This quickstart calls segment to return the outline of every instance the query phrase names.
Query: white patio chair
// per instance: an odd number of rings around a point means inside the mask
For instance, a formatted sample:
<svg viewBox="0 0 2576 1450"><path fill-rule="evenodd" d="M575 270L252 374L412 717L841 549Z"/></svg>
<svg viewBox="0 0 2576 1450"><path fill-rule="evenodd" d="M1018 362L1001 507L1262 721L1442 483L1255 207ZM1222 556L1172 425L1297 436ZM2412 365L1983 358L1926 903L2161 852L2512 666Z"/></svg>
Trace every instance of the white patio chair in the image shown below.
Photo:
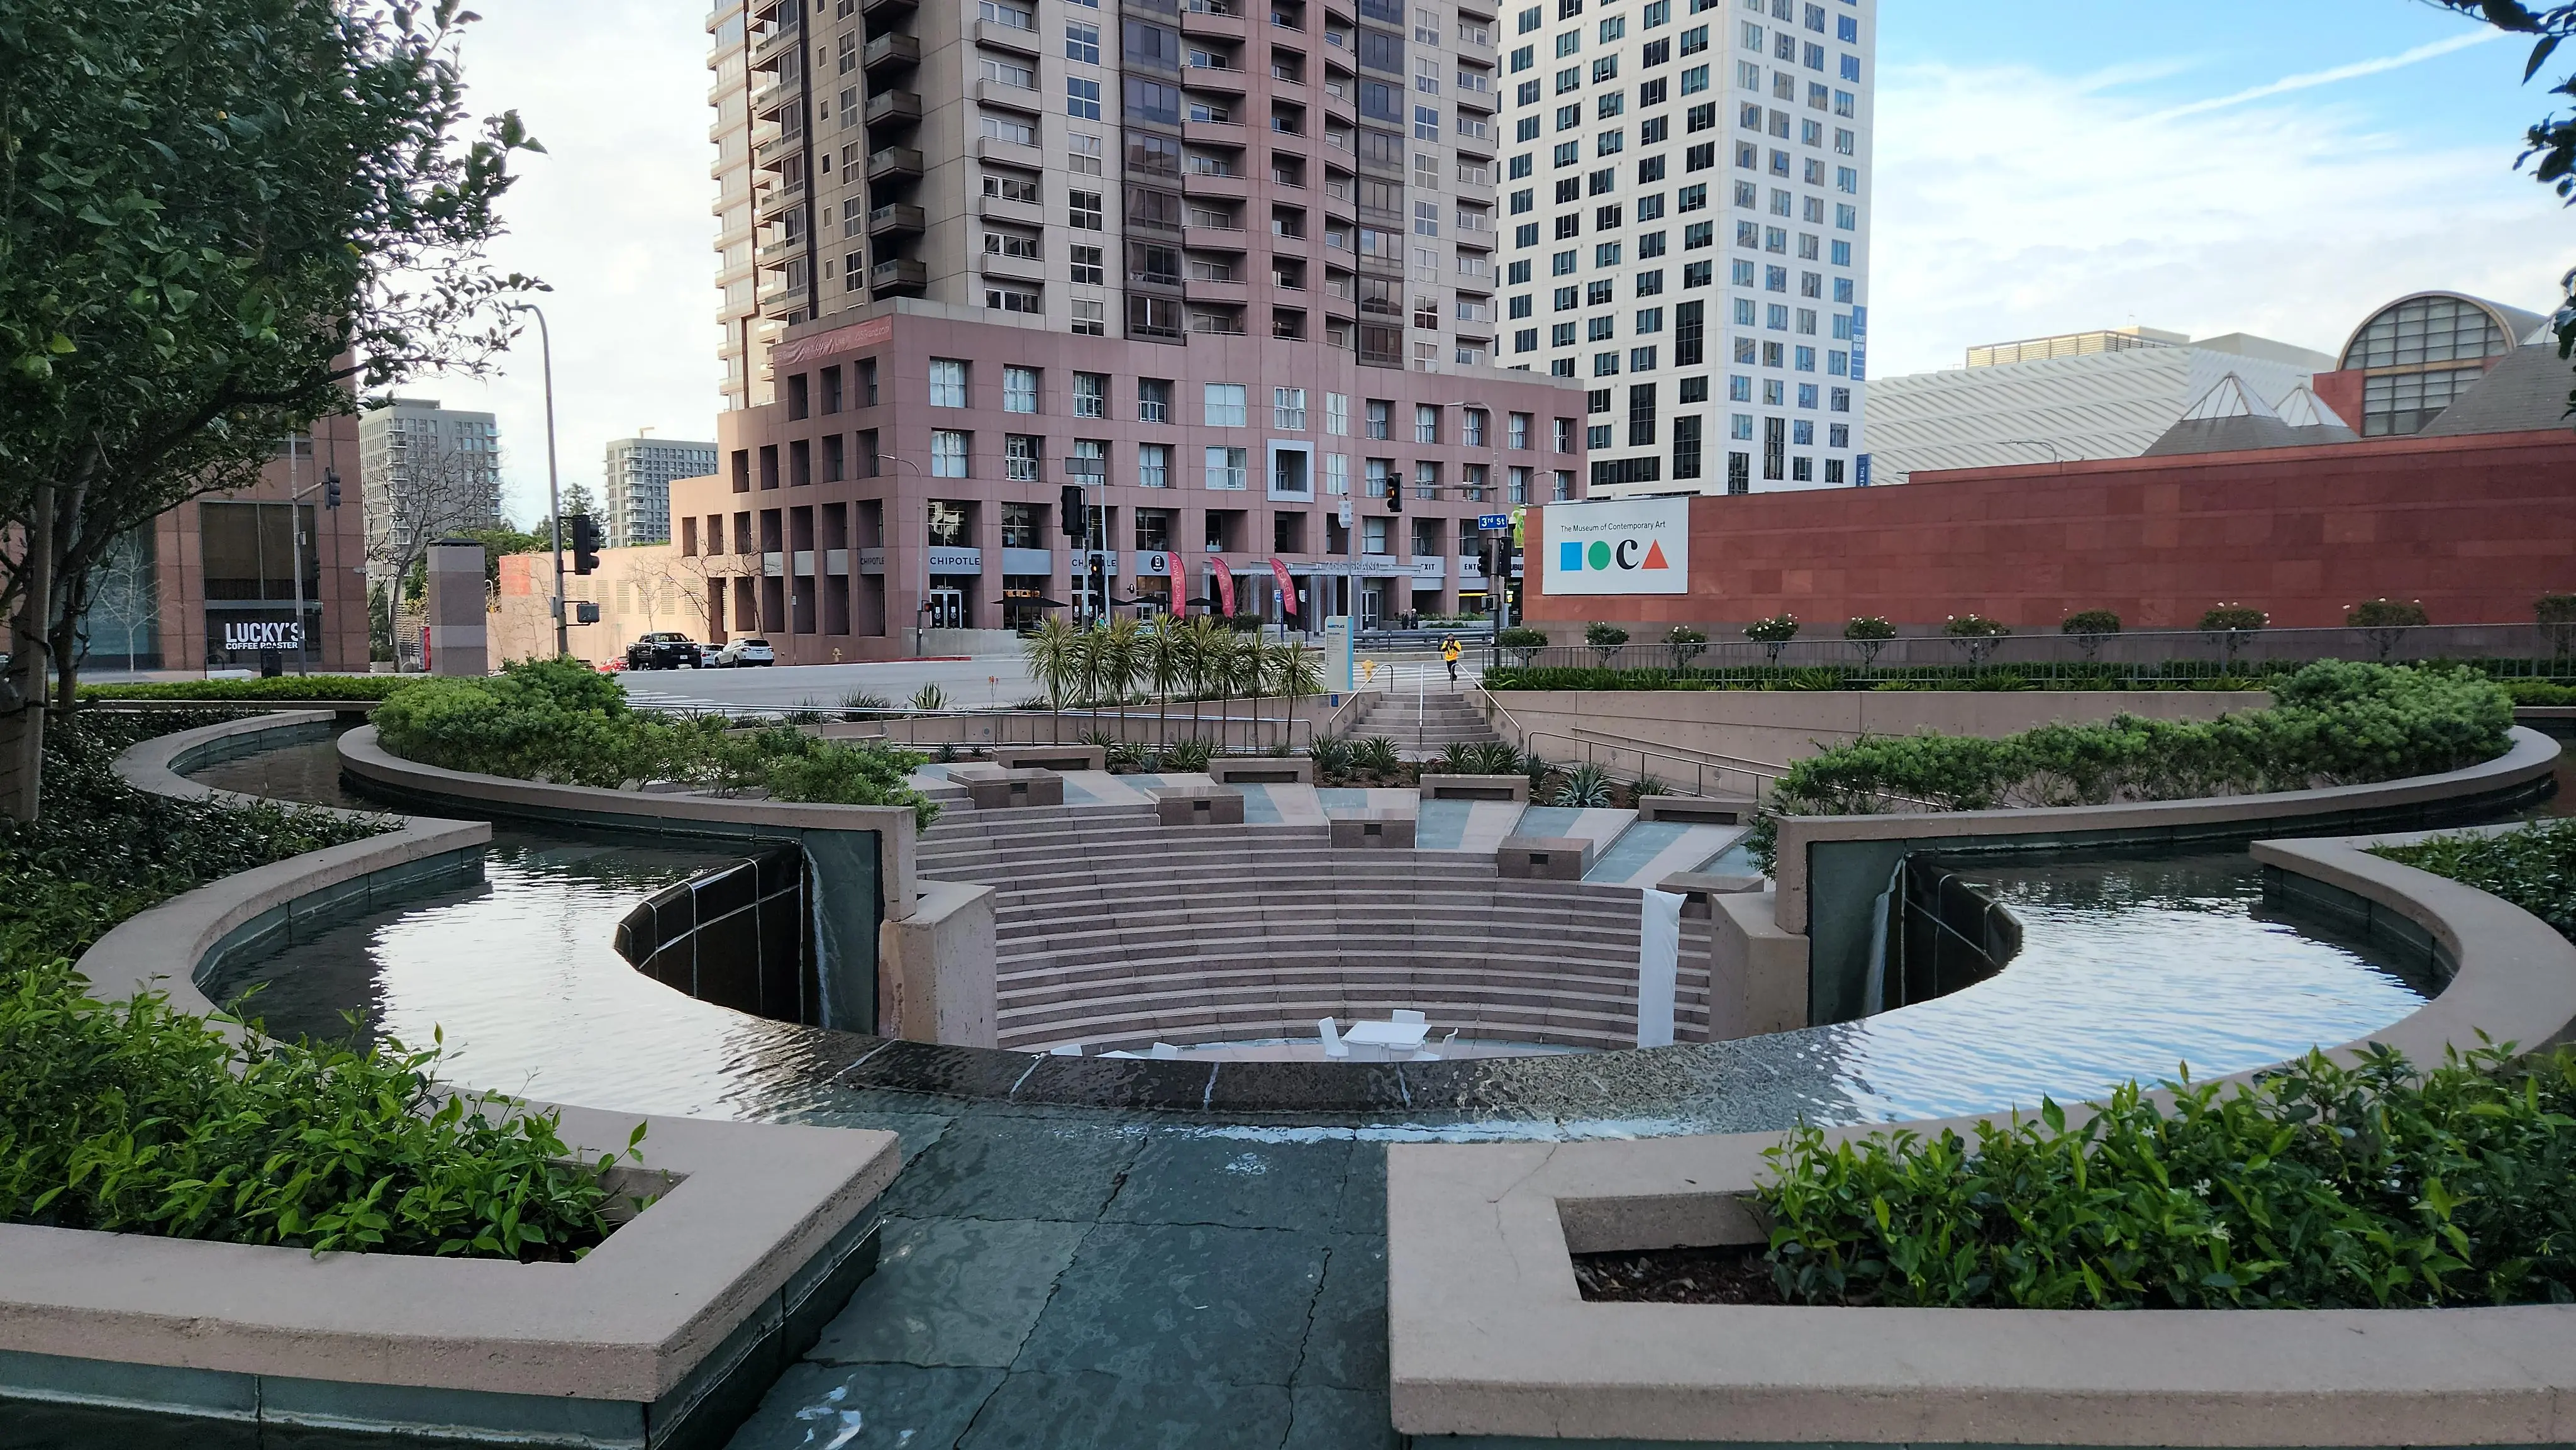
<svg viewBox="0 0 2576 1450"><path fill-rule="evenodd" d="M1182 1054L1180 1048L1174 1045L1157 1041L1152 1044L1150 1050L1150 1058L1156 1060L1171 1060L1179 1058Z"/></svg>
<svg viewBox="0 0 2576 1450"><path fill-rule="evenodd" d="M1327 1059L1344 1060L1351 1056L1351 1048L1341 1038L1334 1018L1328 1016L1319 1020L1318 1027L1323 1051Z"/></svg>
<svg viewBox="0 0 2576 1450"><path fill-rule="evenodd" d="M1423 1024L1427 1019L1422 1011L1410 1009L1393 1009L1390 1014L1390 1021L1401 1024Z"/></svg>
<svg viewBox="0 0 2576 1450"><path fill-rule="evenodd" d="M1068 1044L1060 1044L1049 1049L1048 1055L1056 1056L1077 1057L1083 1056L1083 1046L1078 1042Z"/></svg>

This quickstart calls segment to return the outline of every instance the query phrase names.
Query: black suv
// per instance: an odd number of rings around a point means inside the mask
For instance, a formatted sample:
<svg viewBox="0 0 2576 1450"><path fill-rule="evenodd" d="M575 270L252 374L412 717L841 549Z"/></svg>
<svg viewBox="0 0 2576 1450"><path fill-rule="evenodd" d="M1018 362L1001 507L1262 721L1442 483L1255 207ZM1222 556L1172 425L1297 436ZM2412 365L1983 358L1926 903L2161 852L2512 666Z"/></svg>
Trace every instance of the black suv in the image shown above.
<svg viewBox="0 0 2576 1450"><path fill-rule="evenodd" d="M631 671L690 668L701 668L704 663L702 647L681 632L651 632L628 647L626 653L627 668Z"/></svg>

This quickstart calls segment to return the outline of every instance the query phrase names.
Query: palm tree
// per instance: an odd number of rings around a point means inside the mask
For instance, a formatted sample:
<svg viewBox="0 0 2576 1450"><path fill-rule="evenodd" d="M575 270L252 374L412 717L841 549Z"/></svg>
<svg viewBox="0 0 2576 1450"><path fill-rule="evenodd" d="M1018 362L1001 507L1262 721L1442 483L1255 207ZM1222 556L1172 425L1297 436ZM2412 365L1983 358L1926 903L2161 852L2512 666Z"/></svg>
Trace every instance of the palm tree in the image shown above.
<svg viewBox="0 0 2576 1450"><path fill-rule="evenodd" d="M1023 638L1022 647L1031 671L1047 694L1054 717L1053 731L1055 743L1061 743L1061 711L1065 693L1075 677L1075 655L1078 632L1059 616L1049 615L1032 634Z"/></svg>
<svg viewBox="0 0 2576 1450"><path fill-rule="evenodd" d="M1283 742L1293 748L1293 726L1298 702L1302 697L1320 693L1322 688L1322 666L1319 652L1309 648L1302 640L1284 642L1277 650L1275 684L1287 701L1287 718L1283 728Z"/></svg>
<svg viewBox="0 0 2576 1450"><path fill-rule="evenodd" d="M1178 617L1167 615L1159 619L1143 640L1143 673L1155 692L1158 706L1157 749L1166 748L1168 695L1188 678L1187 633Z"/></svg>
<svg viewBox="0 0 2576 1450"><path fill-rule="evenodd" d="M1102 628L1095 624L1075 631L1070 648L1070 673L1077 692L1077 701L1089 709L1093 717L1093 728L1096 733L1098 708L1102 690Z"/></svg>
<svg viewBox="0 0 2576 1450"><path fill-rule="evenodd" d="M1186 620L1181 643L1182 664L1186 682L1193 696L1192 739L1199 739L1202 720L1202 701L1212 686L1224 632L1209 615L1199 615Z"/></svg>
<svg viewBox="0 0 2576 1450"><path fill-rule="evenodd" d="M1212 624L1206 644L1207 658L1207 686L1216 693L1221 708L1217 747L1221 751L1226 747L1231 725L1231 701L1240 680L1239 650L1244 638L1229 627Z"/></svg>
<svg viewBox="0 0 2576 1450"><path fill-rule="evenodd" d="M1114 617L1097 629L1095 674L1098 686L1098 696L1119 705L1121 717L1120 740L1126 741L1126 704L1144 667L1146 648L1145 631L1140 621L1131 615Z"/></svg>

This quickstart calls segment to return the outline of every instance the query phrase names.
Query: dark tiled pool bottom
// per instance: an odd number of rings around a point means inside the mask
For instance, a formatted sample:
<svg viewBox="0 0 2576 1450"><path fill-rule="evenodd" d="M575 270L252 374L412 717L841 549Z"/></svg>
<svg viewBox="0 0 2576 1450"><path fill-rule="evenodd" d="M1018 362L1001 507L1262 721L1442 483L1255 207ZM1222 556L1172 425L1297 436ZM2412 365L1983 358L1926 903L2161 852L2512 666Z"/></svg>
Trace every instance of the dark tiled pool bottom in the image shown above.
<svg viewBox="0 0 2576 1450"><path fill-rule="evenodd" d="M1383 1146L1344 1138L1284 1143L1156 1119L974 1106L957 1113L834 1111L808 1121L899 1131L907 1164L880 1204L887 1215L880 1268L734 1437L731 1450L996 1450L1006 1447L1169 1447L1173 1450L1368 1450L1399 1445L1387 1412Z"/></svg>

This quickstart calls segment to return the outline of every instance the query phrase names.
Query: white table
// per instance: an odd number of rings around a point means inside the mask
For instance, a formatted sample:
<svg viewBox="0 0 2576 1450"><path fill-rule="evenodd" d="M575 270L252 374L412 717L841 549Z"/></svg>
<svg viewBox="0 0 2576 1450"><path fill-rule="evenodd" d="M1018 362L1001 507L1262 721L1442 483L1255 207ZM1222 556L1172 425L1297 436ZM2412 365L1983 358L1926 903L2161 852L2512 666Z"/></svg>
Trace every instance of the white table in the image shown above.
<svg viewBox="0 0 2576 1450"><path fill-rule="evenodd" d="M1429 1031L1428 1024L1388 1021L1360 1021L1341 1033L1343 1041L1351 1047L1351 1061L1408 1061L1423 1047Z"/></svg>

